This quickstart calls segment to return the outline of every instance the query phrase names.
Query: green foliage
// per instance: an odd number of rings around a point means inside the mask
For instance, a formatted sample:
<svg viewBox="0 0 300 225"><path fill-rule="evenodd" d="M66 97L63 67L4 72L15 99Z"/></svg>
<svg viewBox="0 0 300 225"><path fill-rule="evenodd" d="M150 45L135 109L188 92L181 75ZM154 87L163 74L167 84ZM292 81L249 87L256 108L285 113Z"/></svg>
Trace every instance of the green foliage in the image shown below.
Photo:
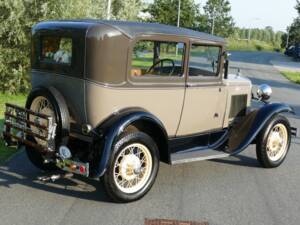
<svg viewBox="0 0 300 225"><path fill-rule="evenodd" d="M300 43L300 1L298 0L297 0L297 4L295 7L295 8L298 12L299 15L298 16L293 22L287 29L287 30L289 33L289 46L294 45L297 43ZM286 47L287 41L287 33L282 36L282 47Z"/></svg>
<svg viewBox="0 0 300 225"><path fill-rule="evenodd" d="M157 22L176 26L177 24L178 12L178 0L154 0L153 4L150 4L147 10L152 16L152 17L149 22ZM196 26L197 22L197 18L199 14L198 10L199 6L192 0L181 0L180 26L183 27L192 28Z"/></svg>
<svg viewBox="0 0 300 225"><path fill-rule="evenodd" d="M141 10L142 8L142 4L141 0L125 0L127 1L121 0L115 0L113 1L112 2L112 12L113 16L112 17L113 19L122 20L137 20L138 18L138 14Z"/></svg>
<svg viewBox="0 0 300 225"><path fill-rule="evenodd" d="M204 17L203 21L206 21L206 28L207 26L206 32L214 33L215 34L219 36L228 37L233 31L234 26L234 22L232 16L230 15L231 9L230 2L227 0L208 0L205 5L204 8Z"/></svg>
<svg viewBox="0 0 300 225"><path fill-rule="evenodd" d="M280 72L288 79L293 82L299 84L300 84L300 72L295 72L285 71Z"/></svg>
<svg viewBox="0 0 300 225"><path fill-rule="evenodd" d="M3 119L4 111L5 107L4 106L6 102L10 102L21 106L24 106L26 98L26 96L24 95L10 95L0 94L0 132L2 132L3 126ZM0 141L0 164L2 163L17 151L17 149L16 148L6 147L3 140L1 138Z"/></svg>
<svg viewBox="0 0 300 225"><path fill-rule="evenodd" d="M231 38L230 38L228 39L227 40L227 49L233 51L233 50L246 51L273 51L276 49L273 45L263 41L253 40L248 41L246 40L239 40Z"/></svg>
<svg viewBox="0 0 300 225"><path fill-rule="evenodd" d="M259 41L259 43L266 43L263 45L267 45L272 46L273 49L280 49L281 47L281 36L285 33L278 31L280 32L274 32L272 27L267 27L264 29L260 29L256 28L252 29L240 28L235 27L233 32L231 36L230 34L230 39L233 39L237 41L235 42L239 42L244 43L242 42L248 43L244 41L248 40L248 38L250 38L250 40ZM260 48L259 46L258 49L264 49L264 47ZM249 36L249 32L250 32L250 36ZM260 46L260 45L261 44L257 45ZM266 48L269 49L269 47Z"/></svg>
<svg viewBox="0 0 300 225"><path fill-rule="evenodd" d="M30 41L31 29L33 25L41 21L49 20L62 19L91 18L104 18L106 15L107 0L62 0L58 1L54 0L7 0L3 1L0 1L0 19L1 23L0 32L0 92L13 93L26 92L30 87L29 81L30 81L29 71L30 65ZM136 19L139 10L140 0L116 0L112 3L120 2L119 8L112 8L116 14L111 17L121 19Z"/></svg>
<svg viewBox="0 0 300 225"><path fill-rule="evenodd" d="M298 18L297 17L288 29L289 31L289 46L294 45L297 43L300 43L300 16ZM282 47L285 47L287 42L287 34L286 34L282 36Z"/></svg>

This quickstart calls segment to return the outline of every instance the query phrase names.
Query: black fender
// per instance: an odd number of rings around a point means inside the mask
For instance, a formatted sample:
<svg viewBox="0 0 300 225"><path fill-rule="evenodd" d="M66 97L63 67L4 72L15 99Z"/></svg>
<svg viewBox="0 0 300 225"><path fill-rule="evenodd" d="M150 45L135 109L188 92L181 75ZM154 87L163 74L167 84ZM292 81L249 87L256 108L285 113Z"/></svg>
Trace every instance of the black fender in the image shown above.
<svg viewBox="0 0 300 225"><path fill-rule="evenodd" d="M234 155L239 153L249 146L255 139L259 133L272 117L276 114L286 112L294 114L294 112L292 108L286 104L282 103L268 103L258 109L251 112L241 121L231 128L228 141L228 149L227 151Z"/></svg>
<svg viewBox="0 0 300 225"><path fill-rule="evenodd" d="M103 176L105 172L108 165L109 160L113 150L113 145L116 140L120 135L127 127L135 122L140 121L148 122L154 125L160 129L162 136L163 140L168 141L168 135L165 128L163 124L157 117L150 113L146 111L139 109L129 109L131 110L126 110L122 112L117 113L111 116L105 121L100 125L97 128L95 132L99 133L102 137L103 145L102 152L99 163L96 162L96 166L93 177L99 177ZM168 146L167 149L169 151Z"/></svg>

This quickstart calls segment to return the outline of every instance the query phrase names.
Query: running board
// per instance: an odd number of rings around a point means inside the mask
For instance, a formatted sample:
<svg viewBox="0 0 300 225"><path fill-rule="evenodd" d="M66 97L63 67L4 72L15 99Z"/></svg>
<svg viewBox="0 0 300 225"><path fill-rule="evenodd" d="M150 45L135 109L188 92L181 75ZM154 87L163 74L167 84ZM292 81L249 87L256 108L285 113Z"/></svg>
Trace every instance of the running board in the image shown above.
<svg viewBox="0 0 300 225"><path fill-rule="evenodd" d="M213 159L219 158L223 158L227 157L231 155L230 153L226 153L218 150L200 148L199 150L195 149L190 151L188 150L183 151L174 153L171 154L171 163L172 165L184 163L199 161Z"/></svg>

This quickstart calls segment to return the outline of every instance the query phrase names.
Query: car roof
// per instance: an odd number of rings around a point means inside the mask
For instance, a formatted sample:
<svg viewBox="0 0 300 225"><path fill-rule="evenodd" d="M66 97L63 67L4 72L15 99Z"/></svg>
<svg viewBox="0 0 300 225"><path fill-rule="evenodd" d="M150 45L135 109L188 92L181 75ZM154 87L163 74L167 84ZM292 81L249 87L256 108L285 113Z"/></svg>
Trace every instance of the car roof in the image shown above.
<svg viewBox="0 0 300 225"><path fill-rule="evenodd" d="M130 21L105 20L90 19L83 19L79 20L58 20L39 23L37 27L41 26L44 28L49 24L55 24L55 26L59 26L64 27L64 26L71 27L78 27L82 28L84 27L88 28L92 25L98 25L102 24L113 27L121 32L128 37L132 38L138 35L149 34L162 34L169 35L184 36L194 38L202 39L215 42L220 42L225 43L225 39L220 37L209 34L208 33L200 32L189 29L178 27L157 23L134 22Z"/></svg>

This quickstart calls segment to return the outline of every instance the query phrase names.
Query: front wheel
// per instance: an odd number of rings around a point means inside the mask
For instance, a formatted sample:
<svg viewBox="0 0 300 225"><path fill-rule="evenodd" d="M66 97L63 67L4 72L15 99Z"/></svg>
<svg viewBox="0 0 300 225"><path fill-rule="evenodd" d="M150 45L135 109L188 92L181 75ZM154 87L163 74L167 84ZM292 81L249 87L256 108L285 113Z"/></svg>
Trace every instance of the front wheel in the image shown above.
<svg viewBox="0 0 300 225"><path fill-rule="evenodd" d="M104 175L104 185L107 193L117 202L129 202L140 199L142 197L150 190L155 180L159 166L159 157L157 145L150 136L142 132L134 132L125 135L117 141L113 148L113 153L111 157L109 165L105 174Z"/></svg>
<svg viewBox="0 0 300 225"><path fill-rule="evenodd" d="M256 149L257 158L261 165L266 168L271 168L278 167L284 160L286 156L290 146L291 138L291 134L289 121L284 117L280 115L274 116L260 133L258 137Z"/></svg>

